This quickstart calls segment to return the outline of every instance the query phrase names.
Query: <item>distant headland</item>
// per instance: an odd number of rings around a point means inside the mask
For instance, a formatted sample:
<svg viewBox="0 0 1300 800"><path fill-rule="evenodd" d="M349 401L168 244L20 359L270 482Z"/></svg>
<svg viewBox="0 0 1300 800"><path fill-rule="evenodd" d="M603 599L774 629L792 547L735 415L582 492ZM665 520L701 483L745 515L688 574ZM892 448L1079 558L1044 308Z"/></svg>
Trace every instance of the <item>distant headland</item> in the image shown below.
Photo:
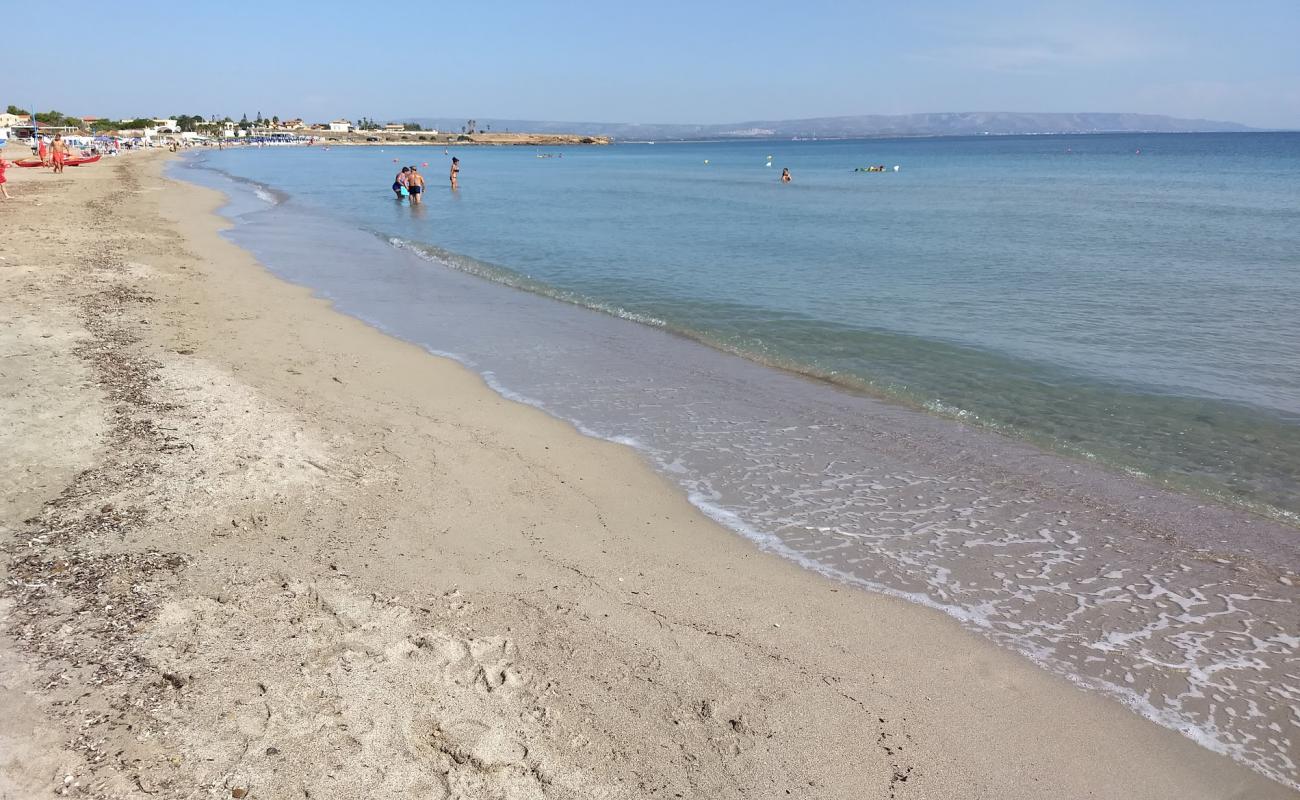
<svg viewBox="0 0 1300 800"><path fill-rule="evenodd" d="M1247 132L1257 130L1238 123L1198 119L1186 119L1152 114L1100 113L947 112L898 115L867 115L826 117L786 120L756 120L725 124L668 124L568 122L509 119L481 120L481 124L496 130L530 131L534 134L576 131L623 141L724 139L901 137L1109 133ZM456 120L439 118L416 118L410 122L435 129L455 129Z"/></svg>
<svg viewBox="0 0 1300 800"><path fill-rule="evenodd" d="M755 120L726 124L649 124L497 119L407 118L384 122L366 118L314 122L261 115L239 119L180 115L170 118L141 118L118 120L94 116L73 117L56 111L32 113L12 105L0 116L0 139L30 137L33 129L49 135L96 135L131 139L191 142L290 141L349 145L481 145L494 146L605 145L613 142L796 139L826 139L1133 133L1251 132L1260 130L1233 122L1126 113L957 112L823 117L786 120Z"/></svg>

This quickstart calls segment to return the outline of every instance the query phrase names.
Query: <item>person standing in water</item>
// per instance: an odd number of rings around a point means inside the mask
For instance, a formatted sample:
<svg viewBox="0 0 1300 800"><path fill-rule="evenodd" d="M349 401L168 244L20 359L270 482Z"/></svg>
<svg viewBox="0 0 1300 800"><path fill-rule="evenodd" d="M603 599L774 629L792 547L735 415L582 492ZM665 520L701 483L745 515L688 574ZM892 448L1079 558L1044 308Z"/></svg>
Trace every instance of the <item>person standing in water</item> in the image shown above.
<svg viewBox="0 0 1300 800"><path fill-rule="evenodd" d="M411 204L413 205L422 203L422 195L425 184L423 177L415 167L410 167L407 178L407 189L409 193Z"/></svg>
<svg viewBox="0 0 1300 800"><path fill-rule="evenodd" d="M792 181L792 177L788 168L783 168L783 170L780 179L782 183L789 183Z"/></svg>
<svg viewBox="0 0 1300 800"><path fill-rule="evenodd" d="M453 157L451 161L450 174L450 185L453 190L458 188L458 174L460 170L458 157Z"/></svg>
<svg viewBox="0 0 1300 800"><path fill-rule="evenodd" d="M404 195L403 189L407 188L407 181L409 172L409 168L404 166L396 176L392 186L396 198L400 200Z"/></svg>

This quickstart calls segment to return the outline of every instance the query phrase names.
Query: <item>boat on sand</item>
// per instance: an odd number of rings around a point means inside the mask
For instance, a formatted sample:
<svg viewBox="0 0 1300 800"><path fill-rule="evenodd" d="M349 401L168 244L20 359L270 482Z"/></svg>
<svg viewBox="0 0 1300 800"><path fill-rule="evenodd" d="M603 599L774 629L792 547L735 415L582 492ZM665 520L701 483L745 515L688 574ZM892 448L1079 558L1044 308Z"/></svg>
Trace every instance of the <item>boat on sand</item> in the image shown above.
<svg viewBox="0 0 1300 800"><path fill-rule="evenodd" d="M79 156L69 157L64 160L64 166L77 166L98 162L102 157L102 153L89 156ZM43 166L47 165L38 158L30 157L29 158L19 159L12 162L17 166L30 168Z"/></svg>

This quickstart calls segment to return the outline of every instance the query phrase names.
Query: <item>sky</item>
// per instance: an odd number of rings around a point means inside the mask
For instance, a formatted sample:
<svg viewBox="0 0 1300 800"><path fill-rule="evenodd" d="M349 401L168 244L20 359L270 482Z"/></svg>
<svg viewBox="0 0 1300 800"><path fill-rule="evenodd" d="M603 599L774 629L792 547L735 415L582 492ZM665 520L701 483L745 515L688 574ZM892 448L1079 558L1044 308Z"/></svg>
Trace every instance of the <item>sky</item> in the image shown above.
<svg viewBox="0 0 1300 800"><path fill-rule="evenodd" d="M134 0L88 24L60 27L57 51L45 35L12 31L5 38L6 69L0 75L0 107L9 103L78 116L124 117L185 114L302 117L310 121L367 116L382 121L414 117L661 123L719 123L826 116L956 111L1131 112L1234 121L1258 127L1300 129L1300 0L1039 2L946 0L915 2L715 0L590 3L496 0L459 4L223 0L199 3Z"/></svg>

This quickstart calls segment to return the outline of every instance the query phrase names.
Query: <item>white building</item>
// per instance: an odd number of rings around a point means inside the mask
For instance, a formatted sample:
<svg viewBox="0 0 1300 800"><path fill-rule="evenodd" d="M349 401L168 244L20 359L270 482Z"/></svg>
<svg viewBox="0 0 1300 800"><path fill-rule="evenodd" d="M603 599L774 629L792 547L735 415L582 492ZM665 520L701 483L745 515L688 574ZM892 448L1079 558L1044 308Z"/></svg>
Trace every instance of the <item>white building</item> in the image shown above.
<svg viewBox="0 0 1300 800"><path fill-rule="evenodd" d="M329 123L329 130L332 132L336 132L347 133L353 131L353 124L346 120L336 120Z"/></svg>

